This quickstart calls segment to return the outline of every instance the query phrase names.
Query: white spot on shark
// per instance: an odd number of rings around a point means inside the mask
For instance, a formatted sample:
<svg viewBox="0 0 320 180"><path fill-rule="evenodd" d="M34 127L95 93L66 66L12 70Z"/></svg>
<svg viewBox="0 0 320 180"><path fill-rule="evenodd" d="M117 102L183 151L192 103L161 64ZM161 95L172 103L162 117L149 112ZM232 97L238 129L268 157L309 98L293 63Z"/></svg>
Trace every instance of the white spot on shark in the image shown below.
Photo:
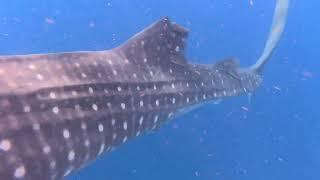
<svg viewBox="0 0 320 180"><path fill-rule="evenodd" d="M47 145L43 147L43 153L45 154L49 154L51 150L50 146Z"/></svg>
<svg viewBox="0 0 320 180"><path fill-rule="evenodd" d="M124 110L126 107L125 103L121 103L121 108Z"/></svg>
<svg viewBox="0 0 320 180"><path fill-rule="evenodd" d="M98 106L96 104L92 104L92 108L94 111L98 111Z"/></svg>
<svg viewBox="0 0 320 180"><path fill-rule="evenodd" d="M74 150L71 150L68 154L68 159L69 161L73 161L75 157L75 153Z"/></svg>
<svg viewBox="0 0 320 180"><path fill-rule="evenodd" d="M104 127L103 124L100 123L98 126L98 128L99 132L103 132L104 131Z"/></svg>
<svg viewBox="0 0 320 180"><path fill-rule="evenodd" d="M58 106L54 106L52 109L52 111L54 114L58 114L59 112L59 107Z"/></svg>
<svg viewBox="0 0 320 180"><path fill-rule="evenodd" d="M141 116L139 120L139 124L142 125L143 124L144 116Z"/></svg>
<svg viewBox="0 0 320 180"><path fill-rule="evenodd" d="M42 74L37 74L36 76L38 80L43 80L44 79Z"/></svg>
<svg viewBox="0 0 320 180"><path fill-rule="evenodd" d="M1 141L0 144L0 149L4 151L9 151L10 150L12 145L11 144L10 140L6 139L5 139Z"/></svg>
<svg viewBox="0 0 320 180"><path fill-rule="evenodd" d="M70 134L69 130L65 129L63 131L63 137L66 139L70 138Z"/></svg>
<svg viewBox="0 0 320 180"><path fill-rule="evenodd" d="M21 165L15 169L14 173L14 177L19 179L24 177L26 173L26 170L24 166L22 165Z"/></svg>
<svg viewBox="0 0 320 180"><path fill-rule="evenodd" d="M123 124L124 131L125 130L127 130L128 126L126 120Z"/></svg>

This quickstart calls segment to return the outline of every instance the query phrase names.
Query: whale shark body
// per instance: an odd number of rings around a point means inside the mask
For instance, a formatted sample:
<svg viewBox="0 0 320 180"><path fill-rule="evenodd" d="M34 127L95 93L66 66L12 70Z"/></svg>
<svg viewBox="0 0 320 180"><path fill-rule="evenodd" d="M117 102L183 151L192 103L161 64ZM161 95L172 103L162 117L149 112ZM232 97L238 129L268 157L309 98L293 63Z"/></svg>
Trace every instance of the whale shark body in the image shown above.
<svg viewBox="0 0 320 180"><path fill-rule="evenodd" d="M112 150L119 145L146 132L159 128L163 123L172 119L182 110L207 101L217 100L223 97L236 96L253 92L262 82L260 67L265 64L266 58L251 68L240 68L235 60L229 59L210 65L189 64L184 55L186 39L189 31L165 18L163 18L142 31L120 46L110 50L102 51L73 52L61 53L8 56L0 56L0 177L5 180L18 179L43 180L50 179L61 179L74 171L79 169L103 154Z"/></svg>

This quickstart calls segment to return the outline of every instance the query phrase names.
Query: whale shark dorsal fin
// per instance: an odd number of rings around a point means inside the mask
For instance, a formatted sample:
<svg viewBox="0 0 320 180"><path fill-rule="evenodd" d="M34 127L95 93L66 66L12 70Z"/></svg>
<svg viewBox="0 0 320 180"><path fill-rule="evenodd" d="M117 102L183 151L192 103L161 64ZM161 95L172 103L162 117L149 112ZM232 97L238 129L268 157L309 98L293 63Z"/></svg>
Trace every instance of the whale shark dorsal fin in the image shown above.
<svg viewBox="0 0 320 180"><path fill-rule="evenodd" d="M138 33L118 48L121 54L130 61L137 64L142 65L142 64L151 65L169 66L173 63L178 64L187 64L186 59L184 54L185 48L185 42L188 34L188 30L183 27L171 22L168 18L163 18Z"/></svg>

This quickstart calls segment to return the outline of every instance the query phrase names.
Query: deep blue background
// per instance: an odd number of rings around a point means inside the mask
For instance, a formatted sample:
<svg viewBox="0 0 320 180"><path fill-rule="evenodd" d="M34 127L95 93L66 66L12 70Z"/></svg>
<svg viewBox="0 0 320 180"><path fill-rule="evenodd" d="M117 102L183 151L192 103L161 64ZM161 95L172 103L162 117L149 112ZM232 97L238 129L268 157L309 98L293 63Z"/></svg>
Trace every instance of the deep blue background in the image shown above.
<svg viewBox="0 0 320 180"><path fill-rule="evenodd" d="M318 9L320 2L292 0L289 13L288 24L280 44L266 69L264 84L253 96L250 103L247 97L238 97L225 100L218 105L212 104L206 105L196 111L189 113L166 125L157 132L134 140L101 158L87 168L68 178L72 180L103 179L113 180L176 179L192 180L196 179L203 180L215 179L220 180L274 180L279 179L302 180L320 180L320 135L319 80L320 72L319 37L320 29ZM176 0L100 0L0 0L0 54L16 54L39 53L78 50L100 50L114 47L159 18L167 16L190 29L190 36L188 44L188 58L197 63L211 63L226 57L237 57L244 66L254 63L261 53L271 21L275 1L253 0L254 6L250 5L249 0L240 1L228 0L221 1L209 0ZM248 112L241 107L249 108Z"/></svg>

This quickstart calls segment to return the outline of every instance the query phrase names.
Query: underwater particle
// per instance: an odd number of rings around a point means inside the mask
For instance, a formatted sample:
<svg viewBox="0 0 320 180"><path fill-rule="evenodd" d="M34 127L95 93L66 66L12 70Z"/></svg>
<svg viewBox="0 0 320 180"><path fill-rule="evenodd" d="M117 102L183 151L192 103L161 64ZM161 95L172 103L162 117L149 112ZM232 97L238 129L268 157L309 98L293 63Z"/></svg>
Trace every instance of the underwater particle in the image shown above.
<svg viewBox="0 0 320 180"><path fill-rule="evenodd" d="M116 35L117 34L112 34L112 40L115 41L117 40Z"/></svg>
<svg viewBox="0 0 320 180"><path fill-rule="evenodd" d="M134 169L130 172L133 174L137 173L137 171L138 170Z"/></svg>
<svg viewBox="0 0 320 180"><path fill-rule="evenodd" d="M303 70L301 73L302 78L307 79L309 79L313 78L313 73L311 71Z"/></svg>
<svg viewBox="0 0 320 180"><path fill-rule="evenodd" d="M270 164L270 160L266 159L262 162L264 162L264 164Z"/></svg>
<svg viewBox="0 0 320 180"><path fill-rule="evenodd" d="M46 17L45 20L46 23L49 24L54 24L57 22L52 18Z"/></svg>
<svg viewBox="0 0 320 180"><path fill-rule="evenodd" d="M282 89L278 86L273 86L273 90L274 89L278 91L281 91Z"/></svg>
<svg viewBox="0 0 320 180"><path fill-rule="evenodd" d="M17 24L22 22L20 18L16 17L13 18L14 24Z"/></svg>
<svg viewBox="0 0 320 180"><path fill-rule="evenodd" d="M280 162L283 162L285 160L281 157L279 157L276 159Z"/></svg>
<svg viewBox="0 0 320 180"><path fill-rule="evenodd" d="M249 0L250 7L251 6L253 6L254 5L253 0Z"/></svg>
<svg viewBox="0 0 320 180"><path fill-rule="evenodd" d="M241 167L235 171L238 171L236 173L238 174L242 174L243 175L248 173L248 170L244 168L241 168Z"/></svg>
<svg viewBox="0 0 320 180"><path fill-rule="evenodd" d="M207 130L203 130L203 135L207 135Z"/></svg>
<svg viewBox="0 0 320 180"><path fill-rule="evenodd" d="M94 21L90 21L89 23L89 27L92 28L96 27L95 26L95 22Z"/></svg>
<svg viewBox="0 0 320 180"><path fill-rule="evenodd" d="M249 112L249 108L244 106L241 106L241 109L246 112Z"/></svg>
<svg viewBox="0 0 320 180"><path fill-rule="evenodd" d="M199 143L203 143L204 141L203 137L200 137L199 139Z"/></svg>
<svg viewBox="0 0 320 180"><path fill-rule="evenodd" d="M144 12L145 15L150 15L152 10L151 8L147 8Z"/></svg>
<svg viewBox="0 0 320 180"><path fill-rule="evenodd" d="M172 127L174 129L178 129L179 127L180 126L176 123L174 123Z"/></svg>

